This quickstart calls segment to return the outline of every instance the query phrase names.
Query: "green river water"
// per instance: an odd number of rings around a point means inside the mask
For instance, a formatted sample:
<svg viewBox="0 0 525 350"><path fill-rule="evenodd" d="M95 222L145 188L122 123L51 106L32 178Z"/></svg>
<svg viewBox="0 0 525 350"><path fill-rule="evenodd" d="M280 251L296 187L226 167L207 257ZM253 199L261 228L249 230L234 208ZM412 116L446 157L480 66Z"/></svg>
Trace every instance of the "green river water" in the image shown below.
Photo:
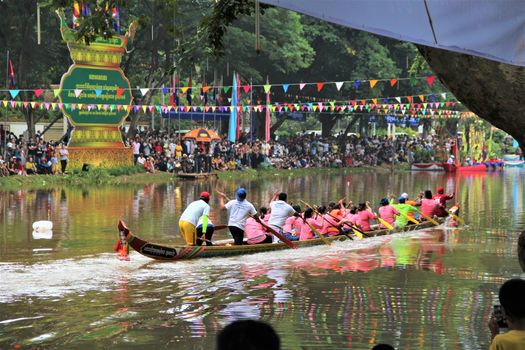
<svg viewBox="0 0 525 350"><path fill-rule="evenodd" d="M243 318L261 319L273 325L281 337L283 349L369 349L378 342L390 343L398 349L486 349L490 340L487 325L500 283L512 277L525 277L518 265L516 247L518 234L524 227L524 173L519 170L461 176L423 173L336 173L242 181L181 181L163 185L115 187L62 188L51 190L0 192L0 349L213 349L216 333L232 320ZM312 203L326 203L345 196L355 202L370 200L377 208L380 198L389 193L416 193L442 185L449 192L456 192L466 226L453 229L435 229L307 248L228 258L202 259L172 263L155 262L132 251L130 262L118 260L113 252L117 236L117 221L123 218L134 233L147 240L167 244L184 242L178 234L177 222L183 208L203 191L219 188L232 195L239 184L248 189L248 199L258 207L268 203L274 191L288 191L290 201L305 200ZM48 216L54 225L52 237L33 235L31 226L34 221L47 220ZM226 223L226 215L219 210L217 196L211 196L212 218L215 223ZM228 238L228 232L219 231L214 239Z"/></svg>

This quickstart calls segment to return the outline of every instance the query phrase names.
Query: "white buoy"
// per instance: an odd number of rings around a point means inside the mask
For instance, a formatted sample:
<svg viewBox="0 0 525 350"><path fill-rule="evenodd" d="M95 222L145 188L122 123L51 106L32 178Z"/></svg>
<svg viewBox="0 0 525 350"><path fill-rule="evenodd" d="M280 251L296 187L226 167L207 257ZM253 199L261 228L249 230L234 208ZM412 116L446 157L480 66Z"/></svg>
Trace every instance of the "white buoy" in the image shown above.
<svg viewBox="0 0 525 350"><path fill-rule="evenodd" d="M37 221L33 223L32 227L34 231L40 232L47 231L51 231L53 228L53 222L48 220L40 220L42 221Z"/></svg>
<svg viewBox="0 0 525 350"><path fill-rule="evenodd" d="M32 234L33 239L52 239L53 233L51 230L46 230L48 231L33 231Z"/></svg>

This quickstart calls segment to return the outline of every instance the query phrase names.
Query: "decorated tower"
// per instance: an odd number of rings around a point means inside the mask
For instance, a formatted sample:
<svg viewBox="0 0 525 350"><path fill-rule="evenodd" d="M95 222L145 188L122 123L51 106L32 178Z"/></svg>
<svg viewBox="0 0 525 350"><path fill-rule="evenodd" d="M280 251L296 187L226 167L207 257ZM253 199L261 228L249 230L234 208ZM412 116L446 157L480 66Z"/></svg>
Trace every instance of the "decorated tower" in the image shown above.
<svg viewBox="0 0 525 350"><path fill-rule="evenodd" d="M56 11L60 19L60 29L63 40L67 43L73 63L67 72L62 76L58 98L63 105L63 112L74 127L69 143L70 166L74 168L82 167L85 163L99 166L110 167L133 164L132 150L124 145L120 131L120 126L131 110L132 97L130 84L120 67L121 59L126 50L128 42L133 40L136 28L136 23L131 24L128 31L125 35L116 35L110 38L97 37L88 44L82 39L77 39L73 30L67 26L63 10Z"/></svg>

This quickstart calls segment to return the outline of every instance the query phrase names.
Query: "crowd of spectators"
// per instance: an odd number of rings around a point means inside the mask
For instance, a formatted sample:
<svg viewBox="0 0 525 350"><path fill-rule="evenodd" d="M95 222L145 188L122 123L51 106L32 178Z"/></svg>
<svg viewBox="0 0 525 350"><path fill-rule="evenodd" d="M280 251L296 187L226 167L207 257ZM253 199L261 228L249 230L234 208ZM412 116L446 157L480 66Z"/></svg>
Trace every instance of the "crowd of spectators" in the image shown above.
<svg viewBox="0 0 525 350"><path fill-rule="evenodd" d="M135 138L125 142L133 148L135 163L142 165L150 172L160 171L196 173L214 170L242 170L246 168L261 168L272 167L281 169L321 167L339 168L344 167L379 166L388 166L403 163L420 162L447 161L450 150L450 143L439 143L435 137L430 136L424 139L419 137L398 136L396 140L385 136L374 137L342 136L324 138L313 134L304 133L291 137L272 140L268 142L256 139L252 142L247 141L247 135L243 135L237 144L224 140L210 143L179 139L179 135L148 129L137 131Z"/></svg>
<svg viewBox="0 0 525 350"><path fill-rule="evenodd" d="M65 173L69 156L69 153L65 144L61 142L56 142L52 140L46 142L42 136L38 134L33 138L26 141L22 135L17 136L8 132L0 124L0 176L22 175L45 174L52 174L56 175Z"/></svg>
<svg viewBox="0 0 525 350"><path fill-rule="evenodd" d="M370 137L344 136L323 137L313 134L303 133L290 137L283 137L268 142L256 139L250 143L246 134L236 143L227 141L199 142L181 139L181 135L175 132L143 128L137 130L134 138L123 141L133 149L134 163L144 167L146 171L153 173L158 171L196 173L212 171L254 169L271 167L282 169L324 167L339 168L343 167L388 166L404 163L419 162L447 161L450 144L437 142L431 135L425 139L418 137L398 136L396 140L385 136ZM60 166L61 160L67 162L67 153L64 157L65 145L52 141L47 142L39 135L29 141L0 129L0 175L53 174L63 173Z"/></svg>

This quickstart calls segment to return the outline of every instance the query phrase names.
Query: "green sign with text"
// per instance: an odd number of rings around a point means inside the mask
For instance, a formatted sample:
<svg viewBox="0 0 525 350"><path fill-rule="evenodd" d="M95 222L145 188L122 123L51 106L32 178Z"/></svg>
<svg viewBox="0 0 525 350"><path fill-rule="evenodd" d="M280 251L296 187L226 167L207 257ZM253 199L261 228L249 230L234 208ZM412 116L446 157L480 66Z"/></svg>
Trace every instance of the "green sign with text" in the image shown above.
<svg viewBox="0 0 525 350"><path fill-rule="evenodd" d="M130 85L120 68L104 68L100 67L78 65L74 64L70 68L68 72L63 76L59 96L61 101L64 105L63 111L70 119L73 125L119 125L128 114L129 112L127 108L130 104L132 100Z"/></svg>

